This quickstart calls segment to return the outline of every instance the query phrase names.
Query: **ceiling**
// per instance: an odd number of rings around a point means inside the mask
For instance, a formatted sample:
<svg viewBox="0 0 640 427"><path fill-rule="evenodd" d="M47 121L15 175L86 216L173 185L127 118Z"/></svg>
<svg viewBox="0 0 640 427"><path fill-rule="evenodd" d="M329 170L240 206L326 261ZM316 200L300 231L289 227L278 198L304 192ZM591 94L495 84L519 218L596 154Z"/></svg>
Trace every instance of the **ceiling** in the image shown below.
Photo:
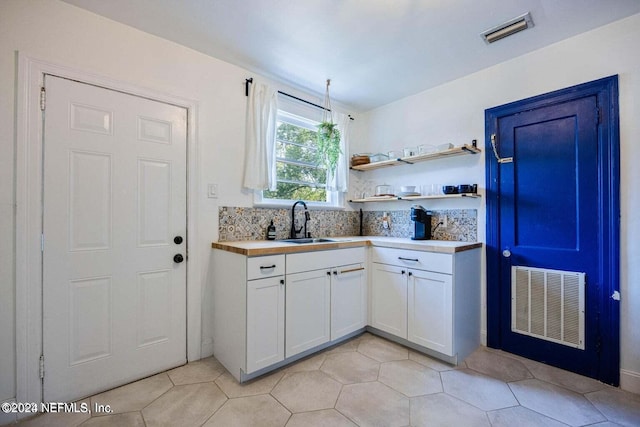
<svg viewBox="0 0 640 427"><path fill-rule="evenodd" d="M330 77L332 99L362 112L430 88L611 22L640 12L640 0L274 0L63 0L92 12L177 43L311 93L323 94L326 79ZM535 27L489 45L480 36L481 32L530 11Z"/></svg>

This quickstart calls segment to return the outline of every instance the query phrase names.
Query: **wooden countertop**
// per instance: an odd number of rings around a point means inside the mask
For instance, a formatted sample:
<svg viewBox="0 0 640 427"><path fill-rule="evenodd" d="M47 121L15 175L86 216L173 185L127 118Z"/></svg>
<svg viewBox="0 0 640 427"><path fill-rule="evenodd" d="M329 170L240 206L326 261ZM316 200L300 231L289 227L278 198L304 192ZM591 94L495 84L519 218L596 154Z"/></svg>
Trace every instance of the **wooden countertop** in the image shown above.
<svg viewBox="0 0 640 427"><path fill-rule="evenodd" d="M454 253L477 248L481 248L483 244L479 242L466 242L429 240L417 241L406 238L399 238L376 236L355 236L353 237L330 237L334 242L325 242L302 244L285 242L276 240L216 242L212 242L212 248L231 252L247 256L257 256L329 250L367 246L375 246L453 254Z"/></svg>

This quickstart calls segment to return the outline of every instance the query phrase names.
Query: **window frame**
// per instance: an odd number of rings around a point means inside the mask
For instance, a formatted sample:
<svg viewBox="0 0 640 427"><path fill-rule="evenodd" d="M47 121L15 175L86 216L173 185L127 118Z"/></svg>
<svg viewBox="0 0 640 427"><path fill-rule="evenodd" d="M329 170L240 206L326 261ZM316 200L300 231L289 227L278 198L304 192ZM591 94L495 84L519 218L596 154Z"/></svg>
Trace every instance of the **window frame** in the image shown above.
<svg viewBox="0 0 640 427"><path fill-rule="evenodd" d="M300 127L315 131L317 131L318 120L288 111L285 108L279 107L276 118L276 122L285 122ZM344 204L344 194L337 191L326 190L327 198L327 202L311 201L303 200L308 207L316 209L337 210L345 209ZM259 207L275 207L279 208L291 206L297 200L291 199L274 199L264 197L263 190L256 190L254 193L254 206ZM277 159L273 166L275 167L279 161Z"/></svg>

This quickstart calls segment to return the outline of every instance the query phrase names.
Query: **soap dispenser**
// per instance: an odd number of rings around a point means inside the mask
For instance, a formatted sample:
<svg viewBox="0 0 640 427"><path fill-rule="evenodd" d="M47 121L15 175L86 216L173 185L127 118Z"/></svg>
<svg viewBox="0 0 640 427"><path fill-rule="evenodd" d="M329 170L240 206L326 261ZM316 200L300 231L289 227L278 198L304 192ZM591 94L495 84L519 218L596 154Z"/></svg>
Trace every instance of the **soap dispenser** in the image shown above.
<svg viewBox="0 0 640 427"><path fill-rule="evenodd" d="M276 229L274 225L273 220L271 220L270 224L267 229L267 240L275 240L276 238Z"/></svg>

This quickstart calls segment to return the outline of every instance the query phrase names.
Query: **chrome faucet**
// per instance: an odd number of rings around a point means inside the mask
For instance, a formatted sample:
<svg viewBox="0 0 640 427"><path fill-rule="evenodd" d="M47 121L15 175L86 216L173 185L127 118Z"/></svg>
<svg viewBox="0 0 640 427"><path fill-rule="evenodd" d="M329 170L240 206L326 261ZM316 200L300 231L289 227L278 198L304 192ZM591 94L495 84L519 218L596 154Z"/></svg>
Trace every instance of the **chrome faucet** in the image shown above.
<svg viewBox="0 0 640 427"><path fill-rule="evenodd" d="M307 223L310 219L310 215L308 211L307 206L305 202L301 200L294 202L292 207L291 214L291 223L290 238L294 239L298 238L298 234L304 229L304 233L302 237L310 237L310 233L307 232ZM305 210L305 218L304 225L297 229L296 230L295 223L295 209L298 204L302 204Z"/></svg>

